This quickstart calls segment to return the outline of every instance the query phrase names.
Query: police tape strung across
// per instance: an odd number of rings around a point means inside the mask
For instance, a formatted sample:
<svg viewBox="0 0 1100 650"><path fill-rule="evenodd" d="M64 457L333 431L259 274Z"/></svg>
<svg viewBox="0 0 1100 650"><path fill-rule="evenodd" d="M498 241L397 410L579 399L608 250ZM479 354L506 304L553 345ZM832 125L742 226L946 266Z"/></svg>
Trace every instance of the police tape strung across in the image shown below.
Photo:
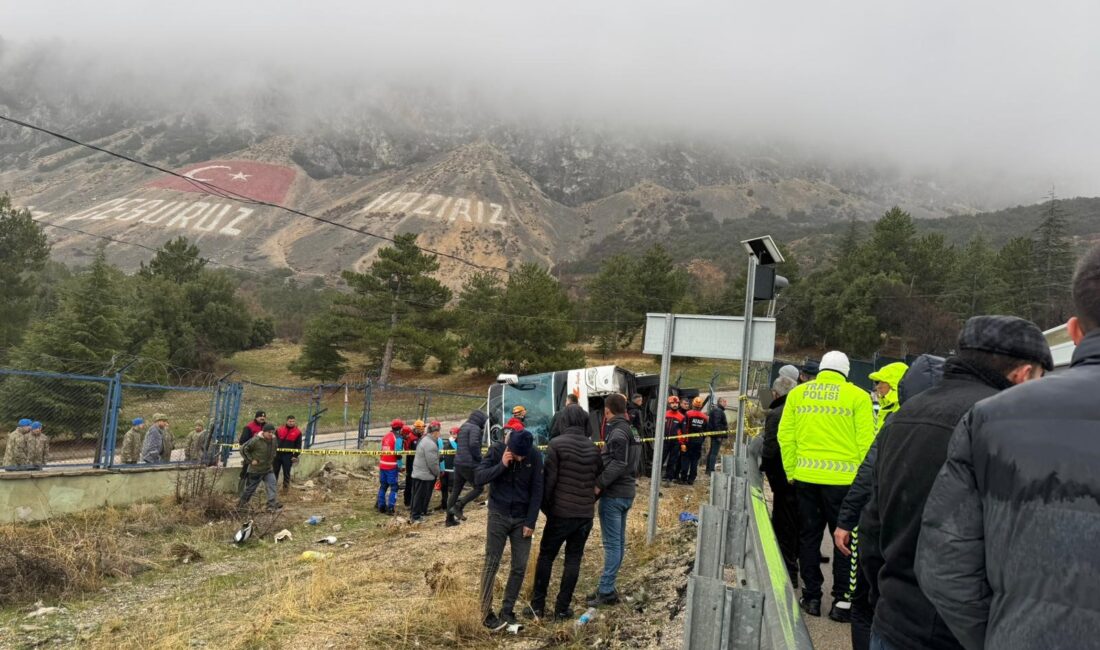
<svg viewBox="0 0 1100 650"><path fill-rule="evenodd" d="M278 452L292 453L306 455L356 455L372 457L385 456L414 456L417 450L368 450L314 449L278 448ZM700 438L733 435L735 430L718 431L683 435L677 438ZM760 428L746 428L745 433L752 438L760 433ZM235 450L241 446L237 444L222 443L220 447ZM452 448L438 452L442 455L453 455L457 453ZM641 442L654 442L656 438L642 438ZM604 441L594 441L595 446L602 446ZM547 445L542 445L537 448L543 450L547 449ZM483 448L483 452L488 450Z"/></svg>

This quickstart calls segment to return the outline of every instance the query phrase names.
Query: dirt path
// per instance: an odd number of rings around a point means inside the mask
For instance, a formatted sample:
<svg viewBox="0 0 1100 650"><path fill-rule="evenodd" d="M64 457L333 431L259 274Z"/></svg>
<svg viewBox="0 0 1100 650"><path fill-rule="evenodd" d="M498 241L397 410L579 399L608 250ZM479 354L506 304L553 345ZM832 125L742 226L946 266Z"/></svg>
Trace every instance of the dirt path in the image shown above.
<svg viewBox="0 0 1100 650"><path fill-rule="evenodd" d="M703 479L694 487L664 488L659 523L663 532L655 546L644 545L646 482L638 486L639 498L628 522L629 545L619 585L629 602L602 611L600 619L575 633L573 623L529 624L519 637L492 637L481 628L476 589L484 553L485 508L470 504L467 523L447 529L440 513L417 527L373 510L377 482L372 471L366 479L334 474L314 480L313 489L293 489L285 499L287 507L271 529L287 528L294 534L293 542L273 544L268 536L237 548L227 543L239 524L229 520L150 533L138 540L153 558L152 568L136 576L112 582L100 592L59 604L65 611L27 620L28 607L0 611L0 647L179 648L328 648L387 647L542 648L546 647L679 648L682 636L683 599L694 553L695 528L681 526L676 519L682 510L696 511L707 490ZM578 614L584 610L583 597L595 587L602 562L598 521L588 544L574 606ZM183 542L203 556L197 563L181 564L172 558L172 547ZM333 554L322 562L304 562L299 556L309 549ZM522 596L529 592L538 546L538 532ZM141 516L141 508L178 508L165 503L121 512L121 520ZM335 547L313 543L327 534L339 538ZM327 517L319 527L304 523L312 513ZM556 594L560 570L559 558L550 594ZM497 606L508 560L498 578Z"/></svg>

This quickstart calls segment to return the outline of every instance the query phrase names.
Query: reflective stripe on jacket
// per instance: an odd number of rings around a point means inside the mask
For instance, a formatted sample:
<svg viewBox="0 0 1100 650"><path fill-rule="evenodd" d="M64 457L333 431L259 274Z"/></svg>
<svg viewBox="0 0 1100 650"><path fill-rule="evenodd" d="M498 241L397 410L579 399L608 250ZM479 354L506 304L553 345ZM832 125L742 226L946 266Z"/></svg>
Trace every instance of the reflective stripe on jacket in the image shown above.
<svg viewBox="0 0 1100 650"><path fill-rule="evenodd" d="M872 403L868 394L846 380L845 376L833 371L822 371L815 380L794 388L788 395L779 428L778 437L785 472L790 479L810 483L828 485L851 485L859 466L873 441L875 433Z"/></svg>

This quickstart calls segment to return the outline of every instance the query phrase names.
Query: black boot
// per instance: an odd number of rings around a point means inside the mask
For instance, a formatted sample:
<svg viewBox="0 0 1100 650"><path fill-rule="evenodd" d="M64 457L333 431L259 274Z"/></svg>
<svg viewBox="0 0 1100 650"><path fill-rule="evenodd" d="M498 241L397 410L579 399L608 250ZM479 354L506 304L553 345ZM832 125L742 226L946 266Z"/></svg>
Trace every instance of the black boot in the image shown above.
<svg viewBox="0 0 1100 650"><path fill-rule="evenodd" d="M842 623L850 623L851 619L851 605L845 601L834 600L828 614L828 618L834 621ZM848 607L837 607L841 603L847 603Z"/></svg>
<svg viewBox="0 0 1100 650"><path fill-rule="evenodd" d="M811 616L820 617L821 615L821 603L820 599L807 599L804 597L800 599L799 604L802 610L807 614Z"/></svg>

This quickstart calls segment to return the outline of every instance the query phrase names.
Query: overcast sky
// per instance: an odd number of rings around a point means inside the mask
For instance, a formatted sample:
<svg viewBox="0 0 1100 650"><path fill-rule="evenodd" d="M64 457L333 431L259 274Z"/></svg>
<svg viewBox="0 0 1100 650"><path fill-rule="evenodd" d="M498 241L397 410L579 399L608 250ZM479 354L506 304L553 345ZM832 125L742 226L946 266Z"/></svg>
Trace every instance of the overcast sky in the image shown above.
<svg viewBox="0 0 1100 650"><path fill-rule="evenodd" d="M314 79L338 79L367 86L392 80L466 87L506 107L538 108L541 114L717 131L736 135L776 135L839 151L869 152L942 170L978 165L1060 183L1060 194L1100 194L1100 2L1089 0L846 1L788 0L777 2L501 1L315 2L97 0L93 2L6 1L0 33L11 44L54 39L96 49L121 68L166 67L191 75L230 79L277 67Z"/></svg>

